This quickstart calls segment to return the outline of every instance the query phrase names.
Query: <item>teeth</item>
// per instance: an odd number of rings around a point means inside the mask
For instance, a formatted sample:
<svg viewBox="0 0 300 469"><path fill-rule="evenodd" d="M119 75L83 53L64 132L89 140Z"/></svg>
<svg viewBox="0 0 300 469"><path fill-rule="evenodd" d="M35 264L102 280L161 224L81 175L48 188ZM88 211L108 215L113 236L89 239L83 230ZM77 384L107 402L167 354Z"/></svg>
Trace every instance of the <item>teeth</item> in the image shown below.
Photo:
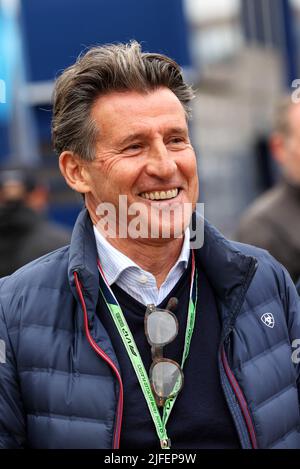
<svg viewBox="0 0 300 469"><path fill-rule="evenodd" d="M151 192L145 192L140 194L142 198L153 200L162 200L174 198L178 195L178 189L177 188L170 190L166 191L162 191L158 192L159 191Z"/></svg>

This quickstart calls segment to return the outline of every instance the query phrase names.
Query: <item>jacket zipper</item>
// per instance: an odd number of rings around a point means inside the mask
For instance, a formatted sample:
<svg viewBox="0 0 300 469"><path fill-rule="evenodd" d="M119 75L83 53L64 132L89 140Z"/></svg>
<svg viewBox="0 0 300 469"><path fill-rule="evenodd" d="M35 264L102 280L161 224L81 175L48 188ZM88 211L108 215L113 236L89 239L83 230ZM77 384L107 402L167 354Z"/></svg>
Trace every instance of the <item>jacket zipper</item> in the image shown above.
<svg viewBox="0 0 300 469"><path fill-rule="evenodd" d="M117 409L117 416L115 426L113 442L113 449L119 449L121 429L123 413L123 385L121 377L119 372L115 364L109 357L96 343L92 337L89 330L87 310L85 302L82 291L80 282L78 278L78 274L75 270L74 275L76 287L81 303L84 315L84 319L85 331L88 341L91 346L100 357L106 361L113 370L117 378L119 385L119 395Z"/></svg>
<svg viewBox="0 0 300 469"><path fill-rule="evenodd" d="M236 397L244 418L249 436L252 448L257 449L258 448L256 436L254 427L248 407L246 400L240 387L232 371L229 366L227 358L225 353L224 346L222 346L221 353L221 358L224 369L229 382L232 389Z"/></svg>

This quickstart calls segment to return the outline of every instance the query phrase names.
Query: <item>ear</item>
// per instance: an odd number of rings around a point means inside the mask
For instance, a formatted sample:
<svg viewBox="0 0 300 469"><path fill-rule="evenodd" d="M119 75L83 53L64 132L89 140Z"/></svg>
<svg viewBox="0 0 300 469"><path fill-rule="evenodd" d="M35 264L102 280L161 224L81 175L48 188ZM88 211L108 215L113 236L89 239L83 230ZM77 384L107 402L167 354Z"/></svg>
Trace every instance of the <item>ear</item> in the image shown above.
<svg viewBox="0 0 300 469"><path fill-rule="evenodd" d="M85 167L85 163L77 156L73 152L65 151L60 154L59 160L59 164L60 170L66 181L69 186L74 190L80 193L86 193L90 192L90 187L88 182L87 173Z"/></svg>
<svg viewBox="0 0 300 469"><path fill-rule="evenodd" d="M274 133L273 133L270 139L269 145L270 147L271 153L274 159L281 165L285 163L287 155L286 142L286 137L285 137L281 134L277 132L276 132Z"/></svg>

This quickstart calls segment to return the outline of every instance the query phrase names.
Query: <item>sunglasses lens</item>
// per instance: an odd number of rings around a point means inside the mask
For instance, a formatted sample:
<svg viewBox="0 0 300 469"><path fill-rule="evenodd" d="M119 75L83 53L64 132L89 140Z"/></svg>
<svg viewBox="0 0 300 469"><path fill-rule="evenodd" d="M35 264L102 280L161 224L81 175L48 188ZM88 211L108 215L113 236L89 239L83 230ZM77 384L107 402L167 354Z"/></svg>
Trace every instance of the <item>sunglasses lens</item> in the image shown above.
<svg viewBox="0 0 300 469"><path fill-rule="evenodd" d="M153 345L163 345L172 341L175 337L177 333L177 326L176 322L174 318L171 314L164 310L156 310L148 316L147 321L147 332L150 340Z"/></svg>
<svg viewBox="0 0 300 469"><path fill-rule="evenodd" d="M152 369L151 378L151 382L154 390L157 396L164 399L171 397L177 394L180 390L182 386L183 382L182 372L177 364L172 362L164 361L160 361L155 364Z"/></svg>

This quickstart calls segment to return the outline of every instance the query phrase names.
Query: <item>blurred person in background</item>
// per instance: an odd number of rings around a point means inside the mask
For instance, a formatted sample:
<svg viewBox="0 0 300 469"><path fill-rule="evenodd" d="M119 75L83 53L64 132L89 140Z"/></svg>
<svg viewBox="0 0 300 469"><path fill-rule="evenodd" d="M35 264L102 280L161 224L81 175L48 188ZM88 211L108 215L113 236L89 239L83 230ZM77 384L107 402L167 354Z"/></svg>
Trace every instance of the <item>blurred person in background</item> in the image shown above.
<svg viewBox="0 0 300 469"><path fill-rule="evenodd" d="M198 199L197 159L189 137L188 118L194 91L184 80L178 63L161 54L142 52L139 43L103 45L90 49L57 79L54 94L52 136L62 175L72 189L84 195L85 205L75 224L70 245L60 249L0 281L0 339L6 346L6 355L0 364L0 448L125 448L153 450L187 448L300 448L299 369L292 360L292 340L300 336L300 302L294 285L280 264L265 251L226 240L215 228L201 219L196 235L202 240L197 247L191 243L189 224ZM144 234L130 231L132 209L140 211L139 224L146 228ZM109 236L102 223L105 209L110 212L117 227ZM189 208L188 217L173 212L176 206ZM126 198L125 207L120 204L120 195ZM152 236L152 228L158 226L158 235ZM170 218L161 217L170 210ZM194 211L194 222L200 216Z"/></svg>
<svg viewBox="0 0 300 469"><path fill-rule="evenodd" d="M274 130L270 138L270 149L282 172L281 180L272 188L259 197L247 210L242 217L236 234L235 239L241 242L254 245L268 250L276 259L286 267L295 282L300 276L300 103L293 103L290 95L282 98L277 107L274 122Z"/></svg>
<svg viewBox="0 0 300 469"><path fill-rule="evenodd" d="M22 169L16 169L12 170L2 170L0 173L0 277L9 275L20 267L37 258L69 243L70 241L70 234L68 230L55 223L48 221L45 216L48 203L48 191L44 184L39 184L32 174Z"/></svg>

